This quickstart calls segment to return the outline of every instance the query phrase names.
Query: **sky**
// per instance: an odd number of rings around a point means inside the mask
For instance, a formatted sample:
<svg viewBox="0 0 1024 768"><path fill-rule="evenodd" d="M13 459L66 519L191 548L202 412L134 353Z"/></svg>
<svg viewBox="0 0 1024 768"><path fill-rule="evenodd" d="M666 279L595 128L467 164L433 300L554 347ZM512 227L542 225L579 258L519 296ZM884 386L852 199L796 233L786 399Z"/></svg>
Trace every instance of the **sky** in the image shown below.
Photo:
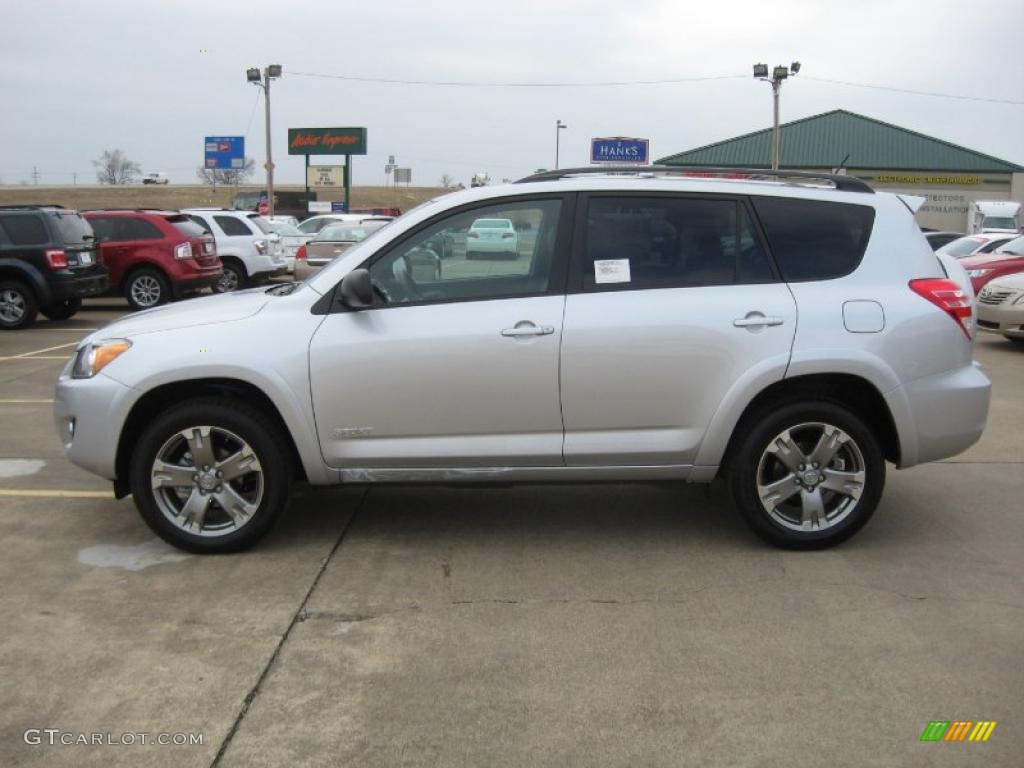
<svg viewBox="0 0 1024 768"><path fill-rule="evenodd" d="M259 169L265 160L264 109L261 90L245 81L247 67L281 64L284 75L271 85L272 141L277 183L302 184L303 157L286 155L288 127L366 126L369 154L353 158L353 184L384 185L388 155L412 171L413 185L434 186L444 174L467 185L472 174L485 171L496 181L555 166L556 120L568 125L560 134L560 166L586 166L592 137L627 136L650 139L652 159L771 126L771 88L751 75L754 62L775 65L801 61L802 71L782 87L781 116L783 123L841 107L1024 165L1024 61L1016 38L1024 23L1024 4L1018 0L775 0L771 2L638 0L628 2L561 0L386 2L251 0L49 0L42 2L0 0L0 184L96 182L91 162L106 149L120 148L146 172L164 171L174 183L196 183L206 135L243 135ZM387 83L375 80L465 82L470 86ZM650 80L686 80L667 84L607 85ZM339 159L320 156L311 162L330 165Z"/></svg>

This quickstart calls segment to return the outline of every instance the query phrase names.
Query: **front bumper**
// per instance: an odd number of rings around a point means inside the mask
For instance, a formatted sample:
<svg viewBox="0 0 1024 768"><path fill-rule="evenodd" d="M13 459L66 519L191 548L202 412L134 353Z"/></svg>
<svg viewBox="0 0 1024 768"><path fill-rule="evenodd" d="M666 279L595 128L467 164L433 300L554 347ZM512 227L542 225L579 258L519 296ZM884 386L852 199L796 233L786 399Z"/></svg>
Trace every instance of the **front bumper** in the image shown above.
<svg viewBox="0 0 1024 768"><path fill-rule="evenodd" d="M885 394L900 440L900 458L899 467L903 468L956 455L966 450L980 438L986 423L991 391L991 383L978 364L972 365L911 381Z"/></svg>
<svg viewBox="0 0 1024 768"><path fill-rule="evenodd" d="M54 403L54 422L67 458L74 464L107 479L115 480L117 447L123 425L137 394L134 390L100 373L89 379L72 379L70 375L71 365L70 360L57 381Z"/></svg>
<svg viewBox="0 0 1024 768"><path fill-rule="evenodd" d="M978 307L977 326L981 330L999 333L1009 336L1024 338L1024 304L1010 304L1005 302L997 305L989 305L978 301Z"/></svg>

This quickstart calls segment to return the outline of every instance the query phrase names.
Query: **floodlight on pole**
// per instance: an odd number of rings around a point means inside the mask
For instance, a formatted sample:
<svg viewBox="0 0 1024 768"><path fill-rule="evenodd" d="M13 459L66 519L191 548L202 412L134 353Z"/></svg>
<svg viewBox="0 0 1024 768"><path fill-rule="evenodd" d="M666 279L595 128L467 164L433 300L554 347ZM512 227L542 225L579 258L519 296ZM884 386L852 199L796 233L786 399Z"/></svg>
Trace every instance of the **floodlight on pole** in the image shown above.
<svg viewBox="0 0 1024 768"><path fill-rule="evenodd" d="M555 163L554 168L559 169L559 151L560 131L569 127L559 119L556 122L556 146Z"/></svg>
<svg viewBox="0 0 1024 768"><path fill-rule="evenodd" d="M767 65L762 63L753 65L753 76L757 79L771 83L773 93L773 126L771 156L771 170L778 170L780 159L779 97L781 83L789 77L797 75L801 68L800 62L795 61L788 68L784 65L778 65L773 68L770 78Z"/></svg>
<svg viewBox="0 0 1024 768"><path fill-rule="evenodd" d="M282 66L278 64L270 64L262 71L263 79L262 83L260 68L247 68L247 81L263 89L265 98L265 127L266 161L265 165L269 215L273 217L275 213L273 182L274 184L274 164L272 160L271 129L270 85L272 80L282 76Z"/></svg>

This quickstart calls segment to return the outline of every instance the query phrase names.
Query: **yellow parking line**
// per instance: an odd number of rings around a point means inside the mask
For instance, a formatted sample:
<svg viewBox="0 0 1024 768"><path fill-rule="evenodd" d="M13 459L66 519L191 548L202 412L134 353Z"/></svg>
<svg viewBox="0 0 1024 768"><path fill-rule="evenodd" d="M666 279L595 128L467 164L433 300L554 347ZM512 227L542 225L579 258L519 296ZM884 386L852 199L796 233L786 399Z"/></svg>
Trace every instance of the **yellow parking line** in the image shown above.
<svg viewBox="0 0 1024 768"><path fill-rule="evenodd" d="M52 399L0 399L0 404L51 404L55 401Z"/></svg>
<svg viewBox="0 0 1024 768"><path fill-rule="evenodd" d="M42 349L11 356L13 358L23 358L32 356L43 353L78 345L79 342L76 341Z"/></svg>
<svg viewBox="0 0 1024 768"><path fill-rule="evenodd" d="M46 498L95 498L114 499L113 493L109 491L88 491L21 489L0 489L0 497L23 497Z"/></svg>

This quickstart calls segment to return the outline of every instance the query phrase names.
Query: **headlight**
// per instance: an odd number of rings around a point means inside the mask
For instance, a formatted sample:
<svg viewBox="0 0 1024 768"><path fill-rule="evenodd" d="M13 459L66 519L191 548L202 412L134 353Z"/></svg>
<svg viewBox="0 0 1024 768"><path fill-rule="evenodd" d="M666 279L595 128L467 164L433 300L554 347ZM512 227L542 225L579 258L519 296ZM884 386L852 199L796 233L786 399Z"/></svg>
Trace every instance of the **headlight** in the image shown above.
<svg viewBox="0 0 1024 768"><path fill-rule="evenodd" d="M1015 299L1012 303L1014 305L1020 304L1024 303L1024 293L1023 293Z"/></svg>
<svg viewBox="0 0 1024 768"><path fill-rule="evenodd" d="M991 269L973 269L967 271L968 276L972 278L982 277L994 270Z"/></svg>
<svg viewBox="0 0 1024 768"><path fill-rule="evenodd" d="M72 372L72 378L82 379L92 377L131 347L131 342L125 339L110 339L99 342L87 344L77 351Z"/></svg>

